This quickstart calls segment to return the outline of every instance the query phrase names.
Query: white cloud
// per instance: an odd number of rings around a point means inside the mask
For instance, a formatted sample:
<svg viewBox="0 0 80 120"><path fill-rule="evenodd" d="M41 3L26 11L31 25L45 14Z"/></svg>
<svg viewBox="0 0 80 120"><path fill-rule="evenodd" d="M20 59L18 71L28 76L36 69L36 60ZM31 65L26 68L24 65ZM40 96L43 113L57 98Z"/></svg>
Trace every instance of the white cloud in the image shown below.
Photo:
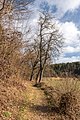
<svg viewBox="0 0 80 120"><path fill-rule="evenodd" d="M80 0L64 0L66 1L62 0L44 0L46 1L50 4L55 4L55 5L59 7L57 8L60 8L64 10L66 9L67 10L73 10L79 7L80 3Z"/></svg>
<svg viewBox="0 0 80 120"><path fill-rule="evenodd" d="M35 2L37 6L41 3L44 2L48 2L49 5L56 5L57 7L62 9L63 10L73 10L79 7L80 5L80 0L64 0L66 1L62 0L35 0Z"/></svg>
<svg viewBox="0 0 80 120"><path fill-rule="evenodd" d="M44 0L47 1L50 6L52 5L56 5L57 9L58 9L56 14L56 18L57 16L58 18L63 16L67 11L72 11L72 12L77 9L80 5L80 0L64 0L66 1L62 0Z"/></svg>
<svg viewBox="0 0 80 120"><path fill-rule="evenodd" d="M75 47L69 46L66 47L65 46L63 50L65 54L66 53L72 53L77 52L75 53L80 52L80 46Z"/></svg>
<svg viewBox="0 0 80 120"><path fill-rule="evenodd" d="M65 57L66 52L67 53L75 53L80 52L80 37L79 39L80 31L79 30L73 22L67 22L63 23L60 23L60 29L62 32L65 39L64 43L63 52L59 59L59 60L56 61L60 63L61 61L61 63L64 62L71 62L80 61L80 56L76 56L68 57L69 56Z"/></svg>
<svg viewBox="0 0 80 120"><path fill-rule="evenodd" d="M61 24L61 28L60 28L64 36L65 40L66 47L67 46L71 46L75 47L79 46L80 40L79 39L80 31L79 30L73 22L66 22Z"/></svg>
<svg viewBox="0 0 80 120"><path fill-rule="evenodd" d="M77 56L74 56L70 57L60 57L59 60L56 61L56 63L64 63L71 62L75 62L76 60L76 62L79 61L80 61L80 56L75 57Z"/></svg>
<svg viewBox="0 0 80 120"><path fill-rule="evenodd" d="M73 11L79 7L80 5L80 0L64 0L66 1L62 0L53 0L53 2L51 2L51 4L55 4L58 10L57 13L58 16L62 16L63 15L68 11ZM48 1L52 1L52 0L48 0Z"/></svg>
<svg viewBox="0 0 80 120"><path fill-rule="evenodd" d="M56 17L58 17L58 18L63 16L67 11L72 11L72 12L77 9L80 5L80 0L35 0L34 7L34 9L38 10L39 9L40 11L40 6L39 5L43 2L47 2L50 7L53 5L55 5L57 8ZM36 9L35 7L36 5Z"/></svg>

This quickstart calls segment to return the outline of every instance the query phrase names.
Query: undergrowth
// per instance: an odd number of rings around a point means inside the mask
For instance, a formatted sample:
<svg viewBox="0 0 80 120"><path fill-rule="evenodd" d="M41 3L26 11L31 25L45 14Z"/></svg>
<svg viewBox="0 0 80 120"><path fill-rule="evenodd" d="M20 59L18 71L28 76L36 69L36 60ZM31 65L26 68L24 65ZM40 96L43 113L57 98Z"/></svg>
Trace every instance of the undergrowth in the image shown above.
<svg viewBox="0 0 80 120"><path fill-rule="evenodd" d="M80 120L80 96L79 98L80 94L80 84L78 80L76 79L77 80L66 78L64 82L64 80L60 80L60 84L58 84L52 85L54 84L54 80L51 80L52 84L51 82L49 87L49 84L46 84L46 81L44 86L43 84L41 88L41 89L45 91L44 92L46 96L47 102L50 109L50 110L55 112L59 115L61 116L61 120ZM63 115L64 117L64 118L62 117ZM50 79L49 81L50 83Z"/></svg>

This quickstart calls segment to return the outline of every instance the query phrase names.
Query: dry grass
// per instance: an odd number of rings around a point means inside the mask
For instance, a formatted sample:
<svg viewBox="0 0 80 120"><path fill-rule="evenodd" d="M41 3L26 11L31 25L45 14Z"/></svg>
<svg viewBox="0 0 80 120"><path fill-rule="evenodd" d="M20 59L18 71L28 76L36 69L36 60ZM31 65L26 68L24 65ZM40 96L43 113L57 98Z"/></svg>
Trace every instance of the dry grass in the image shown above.
<svg viewBox="0 0 80 120"><path fill-rule="evenodd" d="M64 119L65 120L69 119L72 120L70 119L75 120L79 120L80 118L80 83L79 79L73 78L75 79L71 78L73 79L69 78L63 79L59 78L61 79L57 78L59 79L50 78L46 78L48 79L44 79L45 86L46 86L44 90L46 95L47 95L47 97L48 103L50 107L55 109L56 108L58 113L62 115L60 116L65 116ZM65 117L68 116L68 118ZM63 120L62 117L61 119Z"/></svg>
<svg viewBox="0 0 80 120"><path fill-rule="evenodd" d="M61 112L57 110L59 109L51 109L52 105L53 106L57 108L61 106L59 106L60 101L62 101L61 96L64 96L66 92L67 93L69 93L71 91L73 91L74 95L76 95L78 102L78 103L80 102L79 93L80 95L79 89L80 91L80 83L78 80L77 82L70 79L69 78L67 83L64 79L49 78L44 80L43 83L44 83L41 88L39 88L33 87L33 83L31 83L31 82L18 79L16 81L16 78L10 78L10 80L4 81L0 80L0 120L72 120L68 116L67 114L65 119L65 115L59 113ZM79 110L78 110L77 114L80 115ZM77 120L80 120L79 116L78 118L77 116ZM43 91L47 91L45 96L45 92ZM75 119L76 118L72 119L75 120ZM42 87L42 91L41 89Z"/></svg>

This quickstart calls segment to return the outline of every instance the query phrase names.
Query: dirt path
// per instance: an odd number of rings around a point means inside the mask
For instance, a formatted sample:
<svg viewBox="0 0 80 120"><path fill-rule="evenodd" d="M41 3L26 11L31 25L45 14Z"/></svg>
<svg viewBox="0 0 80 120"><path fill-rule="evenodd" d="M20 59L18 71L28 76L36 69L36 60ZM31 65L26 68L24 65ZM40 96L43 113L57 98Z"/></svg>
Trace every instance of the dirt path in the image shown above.
<svg viewBox="0 0 80 120"><path fill-rule="evenodd" d="M49 120L48 112L47 108L46 104L47 105L46 97L43 91L38 88L32 86L32 85L29 81L27 85L27 82L25 85L27 88L28 93L26 93L26 105L25 106L19 113L18 119L21 120ZM27 86L28 84L28 88Z"/></svg>
<svg viewBox="0 0 80 120"><path fill-rule="evenodd" d="M31 81L18 80L20 81L12 79L8 81L0 81L0 120L57 120L59 119L55 119L55 117L54 113L50 113L47 104L46 95L45 97L44 91L39 88L35 87L33 87L33 83L29 82Z"/></svg>

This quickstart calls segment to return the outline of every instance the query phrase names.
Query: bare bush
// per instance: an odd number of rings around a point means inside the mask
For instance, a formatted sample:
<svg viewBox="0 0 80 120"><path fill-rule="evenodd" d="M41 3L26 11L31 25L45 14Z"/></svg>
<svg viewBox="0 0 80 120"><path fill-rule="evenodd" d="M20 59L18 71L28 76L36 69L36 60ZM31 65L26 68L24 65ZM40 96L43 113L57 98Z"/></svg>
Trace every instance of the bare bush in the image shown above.
<svg viewBox="0 0 80 120"><path fill-rule="evenodd" d="M14 75L17 71L16 70L17 66L20 53L20 51L22 44L21 39L22 41L21 33L16 31L12 31L7 29L6 30L2 30L2 34L1 32L0 36L1 34L0 39L0 79L5 79L10 77L8 76L11 76L14 72Z"/></svg>

